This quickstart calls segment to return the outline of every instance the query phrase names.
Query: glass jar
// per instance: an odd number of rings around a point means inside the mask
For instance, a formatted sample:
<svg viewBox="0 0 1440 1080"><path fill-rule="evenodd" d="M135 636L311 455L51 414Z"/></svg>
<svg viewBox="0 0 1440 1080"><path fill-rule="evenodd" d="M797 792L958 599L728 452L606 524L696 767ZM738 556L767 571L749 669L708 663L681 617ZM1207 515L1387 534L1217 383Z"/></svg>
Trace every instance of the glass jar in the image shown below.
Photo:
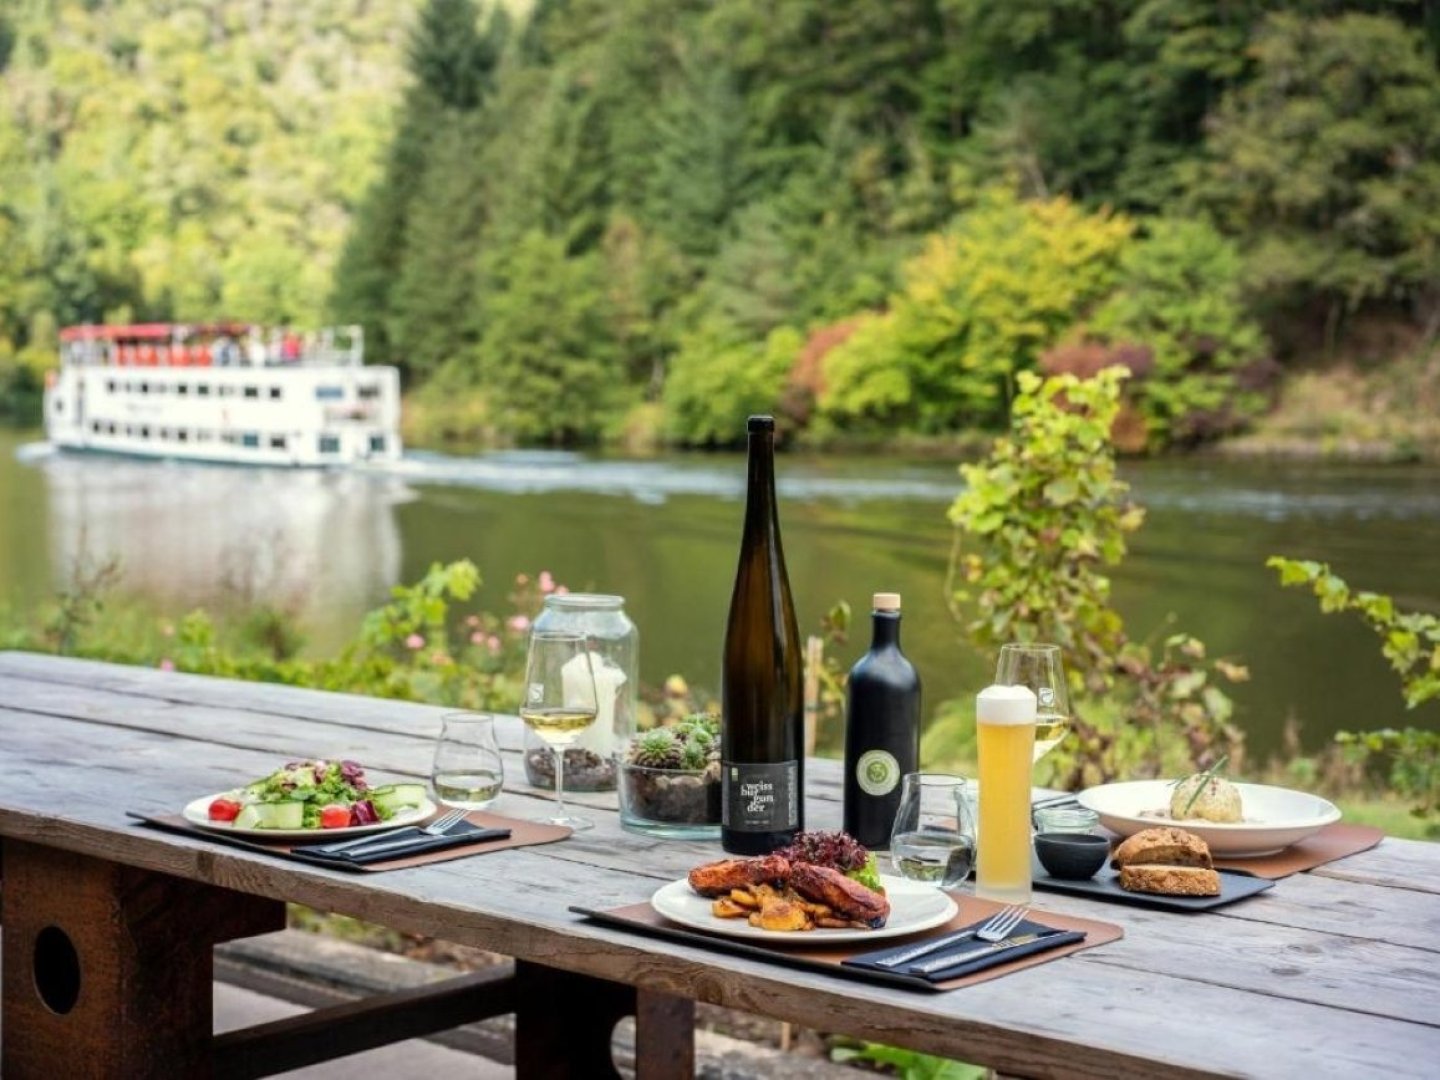
<svg viewBox="0 0 1440 1080"><path fill-rule="evenodd" d="M615 754L637 727L639 636L636 626L625 613L623 596L572 593L548 595L534 625L535 630L583 633L590 642L592 665L597 685L598 711L596 722L578 736L565 753L565 791L608 791L616 789ZM527 779L532 786L554 789L554 760L552 750L527 728L524 758Z"/></svg>
<svg viewBox="0 0 1440 1080"><path fill-rule="evenodd" d="M1093 833L1099 823L1099 816L1094 811L1073 805L1054 807L1041 807L1034 812L1034 823L1036 831L1042 833Z"/></svg>

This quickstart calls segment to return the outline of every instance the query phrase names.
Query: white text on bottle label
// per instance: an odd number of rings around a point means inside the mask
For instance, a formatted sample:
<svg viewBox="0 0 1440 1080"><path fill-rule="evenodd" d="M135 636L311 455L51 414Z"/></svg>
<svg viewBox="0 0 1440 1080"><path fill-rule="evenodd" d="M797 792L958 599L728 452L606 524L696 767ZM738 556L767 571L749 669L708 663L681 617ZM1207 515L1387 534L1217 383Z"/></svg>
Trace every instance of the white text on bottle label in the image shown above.
<svg viewBox="0 0 1440 1080"><path fill-rule="evenodd" d="M765 832L793 830L798 826L798 762L764 763L765 764L728 763L724 765L722 789L722 823L725 828L743 832Z"/></svg>

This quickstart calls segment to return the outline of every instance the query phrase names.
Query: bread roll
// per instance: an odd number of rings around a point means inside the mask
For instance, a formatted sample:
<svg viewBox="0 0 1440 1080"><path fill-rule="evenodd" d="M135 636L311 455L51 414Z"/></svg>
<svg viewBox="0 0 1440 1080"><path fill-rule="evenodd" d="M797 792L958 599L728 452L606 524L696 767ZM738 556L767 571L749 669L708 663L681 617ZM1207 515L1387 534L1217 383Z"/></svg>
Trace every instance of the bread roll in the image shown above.
<svg viewBox="0 0 1440 1080"><path fill-rule="evenodd" d="M1154 894L1180 896L1211 897L1220 895L1220 880L1217 872L1212 869L1193 866L1141 865L1124 866L1120 869L1119 882L1122 888L1128 891Z"/></svg>
<svg viewBox="0 0 1440 1080"><path fill-rule="evenodd" d="M1111 866L1118 869L1133 865L1150 864L1211 868L1213 864L1208 845L1200 838L1182 829L1167 826L1146 829L1133 835L1120 844L1112 857Z"/></svg>

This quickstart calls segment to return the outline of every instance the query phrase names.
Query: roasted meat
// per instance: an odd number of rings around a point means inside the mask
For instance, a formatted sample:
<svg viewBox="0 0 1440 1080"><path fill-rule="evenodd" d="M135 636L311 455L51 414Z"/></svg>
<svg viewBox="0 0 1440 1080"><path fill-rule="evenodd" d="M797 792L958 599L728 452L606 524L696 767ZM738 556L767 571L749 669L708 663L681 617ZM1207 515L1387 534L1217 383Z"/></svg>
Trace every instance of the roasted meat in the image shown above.
<svg viewBox="0 0 1440 1080"><path fill-rule="evenodd" d="M727 894L732 890L765 883L784 883L791 873L791 864L782 857L770 855L753 858L728 859L702 865L691 870L688 876L689 886L702 896L715 897Z"/></svg>
<svg viewBox="0 0 1440 1080"><path fill-rule="evenodd" d="M862 923L873 928L883 927L888 917L891 906L886 898L840 872L831 868L805 863L797 863L790 866L788 884L800 895L810 901L828 906L838 918Z"/></svg>

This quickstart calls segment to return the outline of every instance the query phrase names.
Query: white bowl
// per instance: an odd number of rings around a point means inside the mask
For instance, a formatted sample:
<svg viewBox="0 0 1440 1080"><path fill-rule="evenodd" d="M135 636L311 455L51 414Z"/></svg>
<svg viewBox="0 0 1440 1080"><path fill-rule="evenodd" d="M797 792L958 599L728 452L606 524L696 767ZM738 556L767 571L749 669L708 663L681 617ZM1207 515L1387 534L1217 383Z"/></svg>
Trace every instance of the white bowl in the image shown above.
<svg viewBox="0 0 1440 1080"><path fill-rule="evenodd" d="M1107 829L1126 837L1146 828L1163 825L1178 826L1204 839L1214 856L1228 858L1254 857L1276 853L1340 819L1341 811L1329 801L1309 793L1265 785L1236 783L1242 802L1243 822L1228 824L1170 817L1168 810L1174 781L1152 780L1106 784L1082 791L1077 797L1079 804L1095 812Z"/></svg>

